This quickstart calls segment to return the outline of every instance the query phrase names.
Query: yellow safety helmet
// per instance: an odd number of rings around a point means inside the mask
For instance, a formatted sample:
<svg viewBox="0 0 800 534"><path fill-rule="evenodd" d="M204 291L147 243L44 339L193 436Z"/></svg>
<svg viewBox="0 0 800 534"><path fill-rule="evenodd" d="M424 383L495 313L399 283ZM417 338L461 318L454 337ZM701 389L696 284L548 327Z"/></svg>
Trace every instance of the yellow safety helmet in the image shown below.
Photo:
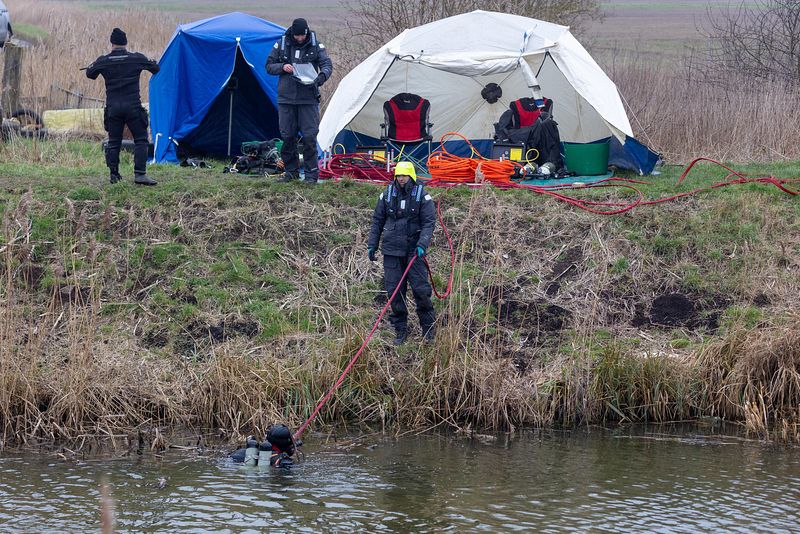
<svg viewBox="0 0 800 534"><path fill-rule="evenodd" d="M406 161L398 162L394 170L394 175L406 175L411 177L415 182L417 179L416 172L413 163Z"/></svg>

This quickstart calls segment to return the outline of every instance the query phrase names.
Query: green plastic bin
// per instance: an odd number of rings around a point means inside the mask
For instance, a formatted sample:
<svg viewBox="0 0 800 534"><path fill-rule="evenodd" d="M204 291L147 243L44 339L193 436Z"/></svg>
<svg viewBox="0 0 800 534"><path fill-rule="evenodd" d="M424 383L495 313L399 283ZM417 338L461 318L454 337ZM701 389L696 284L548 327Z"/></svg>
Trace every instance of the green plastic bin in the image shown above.
<svg viewBox="0 0 800 534"><path fill-rule="evenodd" d="M602 175L608 172L609 144L608 140L594 143L578 143L564 142L564 146L565 164L568 170L582 176Z"/></svg>

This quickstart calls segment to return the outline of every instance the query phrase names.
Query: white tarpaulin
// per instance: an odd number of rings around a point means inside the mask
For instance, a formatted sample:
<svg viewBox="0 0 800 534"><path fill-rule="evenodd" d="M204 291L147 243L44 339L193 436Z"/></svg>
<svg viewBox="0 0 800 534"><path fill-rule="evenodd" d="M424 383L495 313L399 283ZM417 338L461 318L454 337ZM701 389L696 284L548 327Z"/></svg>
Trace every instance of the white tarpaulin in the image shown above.
<svg viewBox="0 0 800 534"><path fill-rule="evenodd" d="M622 142L633 133L616 87L566 27L520 16L482 11L474 11L406 30L374 53L344 77L330 101L320 125L318 144L324 148L331 146L339 133L346 129L378 139L383 118L383 103L398 93L411 92L430 100L430 121L434 124L432 134L435 141L448 132L457 132L470 139L490 139L494 133L493 125L514 99L533 95L532 86L538 82L542 95L553 100L553 114L558 124L562 141L589 142L613 135ZM502 97L491 105L481 95L481 90L492 81L502 87Z"/></svg>

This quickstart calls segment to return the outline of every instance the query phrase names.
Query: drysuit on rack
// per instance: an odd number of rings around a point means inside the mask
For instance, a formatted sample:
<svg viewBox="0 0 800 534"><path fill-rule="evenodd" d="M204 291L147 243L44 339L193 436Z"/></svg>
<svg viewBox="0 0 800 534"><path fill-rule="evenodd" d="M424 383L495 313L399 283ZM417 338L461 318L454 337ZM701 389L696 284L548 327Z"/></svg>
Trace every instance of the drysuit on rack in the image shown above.
<svg viewBox="0 0 800 534"><path fill-rule="evenodd" d="M508 110L503 113L495 125L495 140L503 142L518 143L524 144L526 153L531 149L536 149L538 156L530 160L540 165L549 162L554 164L556 169L563 169L564 163L561 154L561 142L557 124L552 115L552 100L545 98L543 102L543 107L539 107L533 98L522 98L512 102Z"/></svg>

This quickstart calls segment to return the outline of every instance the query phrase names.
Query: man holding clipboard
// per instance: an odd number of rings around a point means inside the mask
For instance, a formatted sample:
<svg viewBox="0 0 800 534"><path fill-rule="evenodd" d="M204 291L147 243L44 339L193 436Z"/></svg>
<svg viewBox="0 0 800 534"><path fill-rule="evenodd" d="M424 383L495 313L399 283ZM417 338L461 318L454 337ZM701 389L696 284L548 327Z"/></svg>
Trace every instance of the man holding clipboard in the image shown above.
<svg viewBox="0 0 800 534"><path fill-rule="evenodd" d="M319 87L331 77L333 67L324 45L318 42L315 32L311 32L305 19L297 17L281 38L275 44L266 62L266 72L279 76L278 95L279 126L283 144L280 154L284 164L284 171L278 181L285 182L299 179L299 159L297 139L298 133L303 132L303 151L304 183L316 184L318 177L318 163L316 138L319 126Z"/></svg>

